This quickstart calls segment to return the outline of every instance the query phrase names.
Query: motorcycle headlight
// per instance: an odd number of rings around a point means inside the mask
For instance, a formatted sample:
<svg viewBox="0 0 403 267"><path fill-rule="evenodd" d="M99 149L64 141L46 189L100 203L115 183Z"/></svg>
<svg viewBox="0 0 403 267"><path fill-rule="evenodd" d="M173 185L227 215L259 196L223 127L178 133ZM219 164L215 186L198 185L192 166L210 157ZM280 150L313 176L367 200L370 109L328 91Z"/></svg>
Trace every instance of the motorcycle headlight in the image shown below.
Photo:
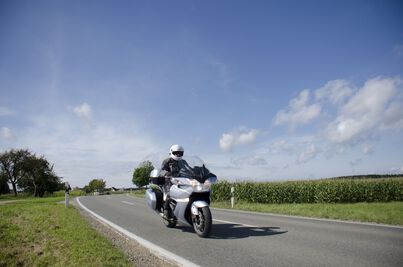
<svg viewBox="0 0 403 267"><path fill-rule="evenodd" d="M212 184L210 179L208 179L204 182L203 187L205 190L210 190L211 188L211 186Z"/></svg>
<svg viewBox="0 0 403 267"><path fill-rule="evenodd" d="M184 178L172 178L171 181L172 184L175 184L181 186L191 186L192 184L190 179Z"/></svg>
<svg viewBox="0 0 403 267"><path fill-rule="evenodd" d="M196 180L192 180L192 186L194 191L196 192L205 190L204 188L204 184L202 184Z"/></svg>
<svg viewBox="0 0 403 267"><path fill-rule="evenodd" d="M201 190L204 191L210 191L211 189L212 184L216 182L217 178L215 177L210 177L209 179L205 180L206 181L202 184L201 185Z"/></svg>
<svg viewBox="0 0 403 267"><path fill-rule="evenodd" d="M200 182L196 181L198 180L192 179L191 182L191 186L195 188L196 187L200 186Z"/></svg>
<svg viewBox="0 0 403 267"><path fill-rule="evenodd" d="M172 182L180 186L190 186L192 187L194 191L198 191L202 190L202 184L196 180L195 179L181 178L174 178L176 179Z"/></svg>
<svg viewBox="0 0 403 267"><path fill-rule="evenodd" d="M183 185L187 185L192 187L193 191L197 192L204 191L206 190L203 184L198 181L194 179L182 179L184 180L182 184Z"/></svg>
<svg viewBox="0 0 403 267"><path fill-rule="evenodd" d="M173 181L174 184L178 184L180 186L191 186L195 192L206 191L210 191L211 189L211 185L216 182L217 178L215 177L211 177L208 179L203 183L201 183L195 179L180 178L176 178Z"/></svg>
<svg viewBox="0 0 403 267"><path fill-rule="evenodd" d="M204 183L204 186L205 188L210 190L211 189L211 185L217 181L217 177L213 176L215 177L211 177L207 179Z"/></svg>

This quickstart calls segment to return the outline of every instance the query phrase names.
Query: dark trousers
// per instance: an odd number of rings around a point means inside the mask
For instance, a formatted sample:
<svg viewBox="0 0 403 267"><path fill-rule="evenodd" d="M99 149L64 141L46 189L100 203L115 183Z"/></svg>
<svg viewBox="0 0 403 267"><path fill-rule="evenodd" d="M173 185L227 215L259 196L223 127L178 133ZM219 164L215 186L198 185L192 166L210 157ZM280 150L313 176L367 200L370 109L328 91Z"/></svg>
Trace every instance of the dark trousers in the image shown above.
<svg viewBox="0 0 403 267"><path fill-rule="evenodd" d="M165 178L164 190L166 194L167 195L166 200L164 203L164 209L168 209L169 207L169 196L170 188L172 185L170 178Z"/></svg>

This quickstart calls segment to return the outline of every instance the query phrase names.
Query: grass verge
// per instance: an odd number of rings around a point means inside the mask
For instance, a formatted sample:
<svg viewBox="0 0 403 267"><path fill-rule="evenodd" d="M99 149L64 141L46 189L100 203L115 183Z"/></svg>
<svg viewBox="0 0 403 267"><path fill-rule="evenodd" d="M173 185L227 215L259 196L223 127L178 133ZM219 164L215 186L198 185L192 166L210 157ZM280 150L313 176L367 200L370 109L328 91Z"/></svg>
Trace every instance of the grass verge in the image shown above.
<svg viewBox="0 0 403 267"><path fill-rule="evenodd" d="M0 266L133 266L127 257L119 250L112 245L106 238L95 231L81 216L78 210L73 207L65 208L63 204L57 203L65 199L61 197L51 198L28 198L20 200L16 202L0 205Z"/></svg>
<svg viewBox="0 0 403 267"><path fill-rule="evenodd" d="M145 198L145 194L146 190L144 189L140 189L142 190L137 190L129 193L129 195L138 197L142 197Z"/></svg>
<svg viewBox="0 0 403 267"><path fill-rule="evenodd" d="M403 225L403 202L376 202L368 203L364 202L358 203L336 204L327 203L303 204L269 204L251 203L240 201L235 204L234 209L239 210L260 212L309 217L320 218L346 220L364 222L378 223L396 225ZM217 208L232 209L230 202L217 202L213 201L211 206ZM145 190L134 193L130 193L130 195L144 198Z"/></svg>
<svg viewBox="0 0 403 267"><path fill-rule="evenodd" d="M346 220L379 223L397 225L403 225L403 202L371 203L338 204L319 203L313 204L258 204L243 202L237 202L234 208L240 210L261 212L310 217ZM212 202L212 207L231 209L231 206L229 202Z"/></svg>

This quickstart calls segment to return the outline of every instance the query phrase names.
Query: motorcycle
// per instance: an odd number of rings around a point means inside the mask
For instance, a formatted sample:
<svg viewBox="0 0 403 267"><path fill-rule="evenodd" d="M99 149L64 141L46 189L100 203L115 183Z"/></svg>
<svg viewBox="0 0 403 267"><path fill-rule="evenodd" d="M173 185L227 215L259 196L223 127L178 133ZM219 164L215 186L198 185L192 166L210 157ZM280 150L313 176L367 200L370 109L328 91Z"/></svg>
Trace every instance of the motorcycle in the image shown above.
<svg viewBox="0 0 403 267"><path fill-rule="evenodd" d="M211 199L210 197L212 184L217 181L217 177L209 171L201 159L195 157L179 160L179 175L176 177L170 177L171 184L168 197L164 189L165 177L162 177L162 171L155 169L150 173L150 188L146 190L146 198L148 206L163 218L163 222L167 227L171 228L175 227L178 222L193 227L197 235L201 237L207 237L211 231L212 225L212 217L209 206ZM164 202L168 200L168 209L164 211Z"/></svg>

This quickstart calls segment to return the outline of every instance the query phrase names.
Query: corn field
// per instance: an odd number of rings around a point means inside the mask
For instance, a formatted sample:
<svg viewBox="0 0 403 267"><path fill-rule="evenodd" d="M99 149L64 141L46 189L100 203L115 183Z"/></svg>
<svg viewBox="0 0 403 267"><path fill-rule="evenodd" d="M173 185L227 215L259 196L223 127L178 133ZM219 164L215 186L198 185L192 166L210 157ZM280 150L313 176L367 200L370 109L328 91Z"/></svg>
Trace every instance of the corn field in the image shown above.
<svg viewBox="0 0 403 267"><path fill-rule="evenodd" d="M375 179L367 180L357 179L335 180L300 181L280 182L234 182L222 181L213 185L212 196L212 201L229 201L231 197L231 187L234 187L234 196L237 201L245 201L253 203L265 203L269 204L292 203L344 203L367 202L376 202L403 201L403 178L398 179Z"/></svg>

